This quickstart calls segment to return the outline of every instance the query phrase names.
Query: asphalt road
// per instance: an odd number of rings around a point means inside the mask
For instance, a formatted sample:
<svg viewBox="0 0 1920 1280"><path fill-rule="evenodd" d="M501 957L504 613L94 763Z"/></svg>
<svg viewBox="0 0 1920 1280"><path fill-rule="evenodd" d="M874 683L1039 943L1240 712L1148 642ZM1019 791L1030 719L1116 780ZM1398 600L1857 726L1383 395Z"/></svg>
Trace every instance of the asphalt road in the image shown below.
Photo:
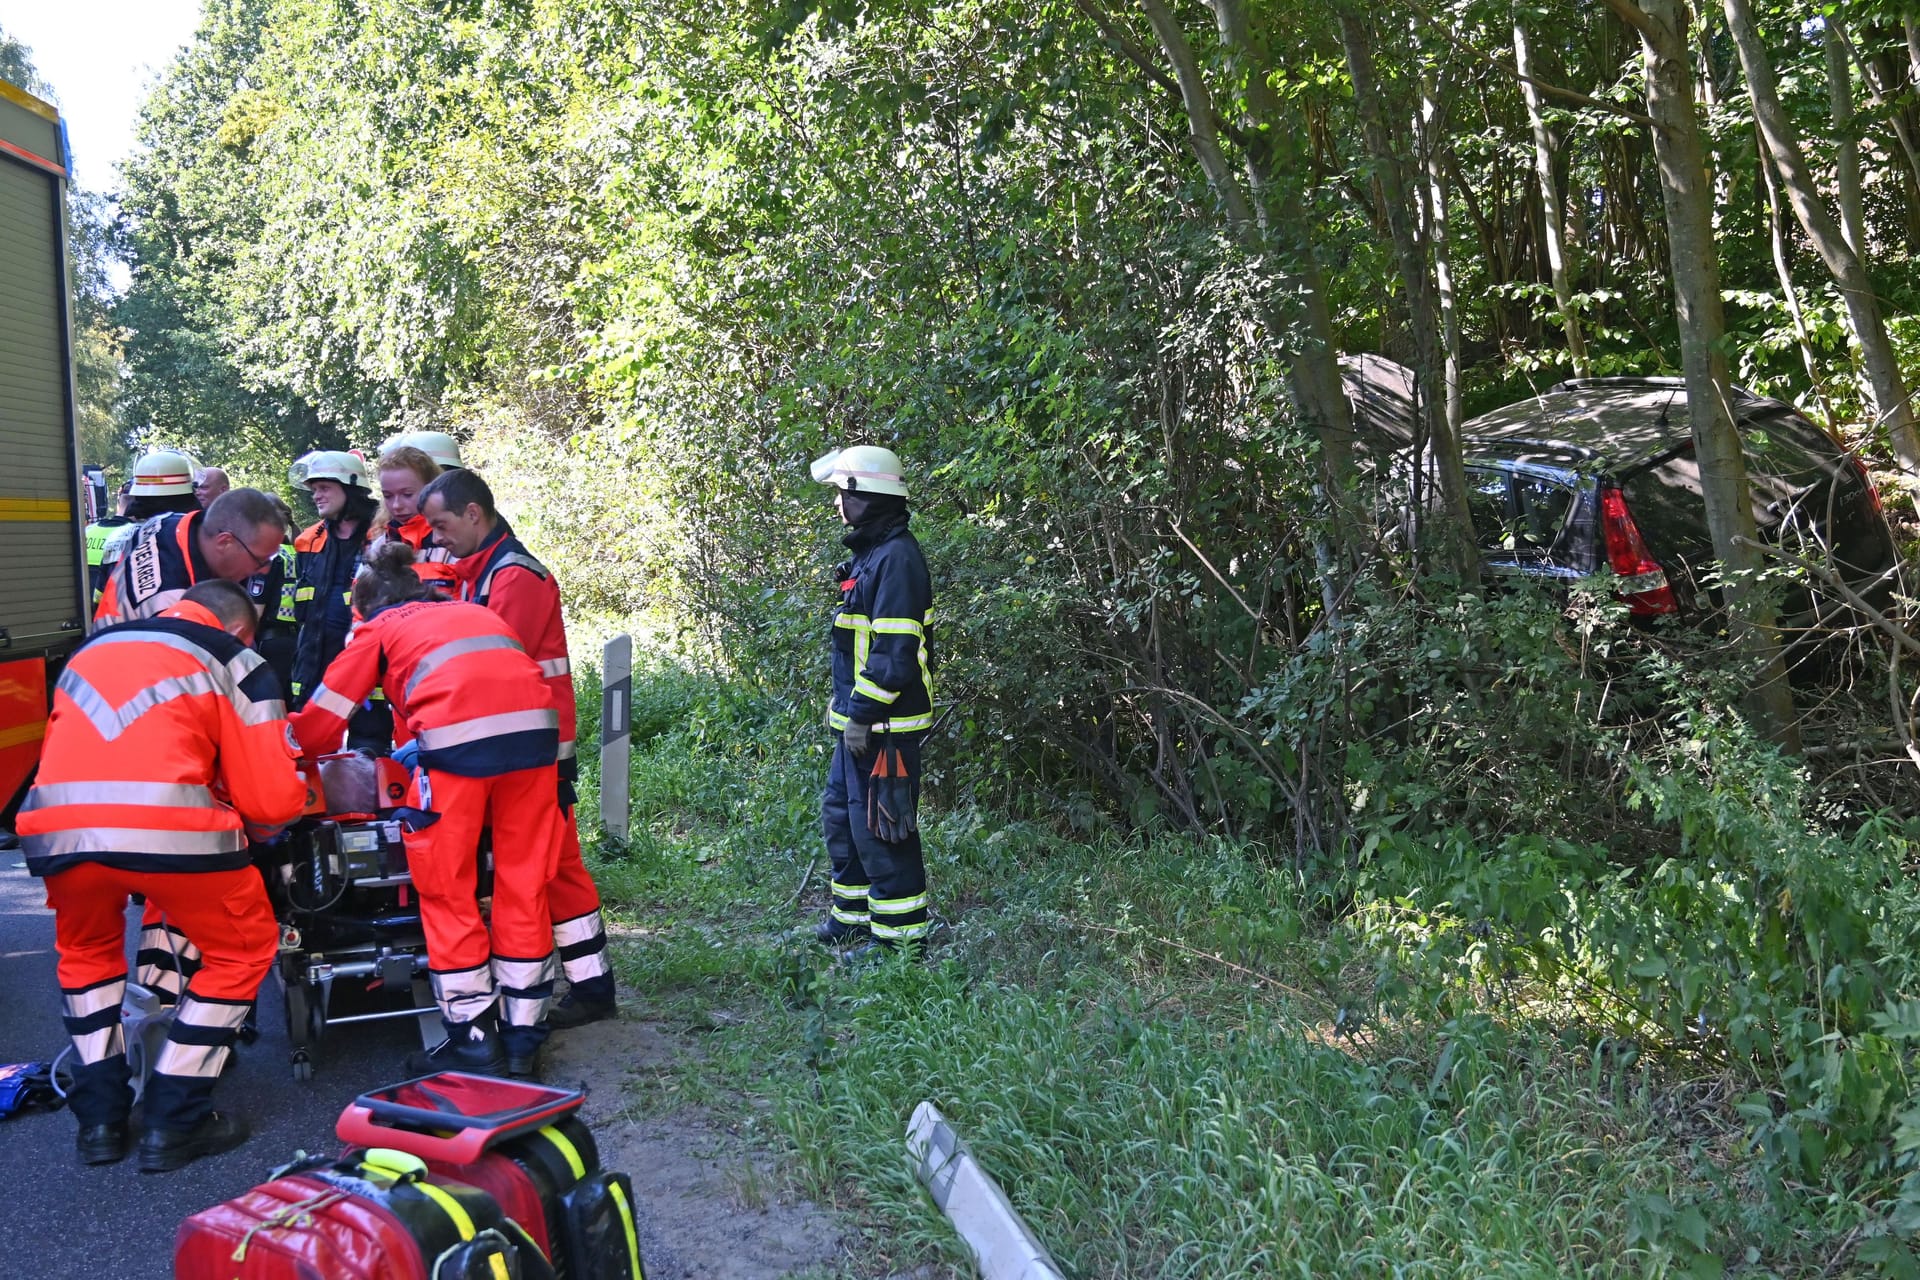
<svg viewBox="0 0 1920 1280"><path fill-rule="evenodd" d="M337 1151L334 1123L341 1109L360 1093L403 1077L402 1058L420 1043L413 1021L405 1019L332 1028L315 1055L314 1078L301 1084L291 1078L281 996L271 976L262 990L259 1013L262 1034L256 1044L241 1047L216 1096L216 1106L247 1118L254 1130L251 1140L230 1154L202 1160L171 1174L139 1175L132 1159L105 1167L82 1167L73 1154L75 1122L66 1110L0 1120L0 1241L10 1253L6 1272L23 1280L164 1280L172 1275L172 1245L180 1221L201 1209L246 1191L297 1151ZM67 1043L59 1017L52 913L45 908L40 884L25 873L17 850L0 851L0 1063L52 1060ZM650 1273L674 1275L672 1249L658 1238L643 1209L638 1217Z"/></svg>

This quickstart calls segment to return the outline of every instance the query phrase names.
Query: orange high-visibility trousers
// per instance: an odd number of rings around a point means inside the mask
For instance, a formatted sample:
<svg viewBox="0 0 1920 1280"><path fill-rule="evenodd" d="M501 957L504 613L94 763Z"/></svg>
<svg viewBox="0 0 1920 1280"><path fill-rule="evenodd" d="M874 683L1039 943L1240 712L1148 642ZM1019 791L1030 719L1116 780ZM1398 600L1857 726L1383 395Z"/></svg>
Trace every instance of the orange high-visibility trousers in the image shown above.
<svg viewBox="0 0 1920 1280"><path fill-rule="evenodd" d="M564 973L571 985L578 988L597 980L607 987L606 995L611 998L610 970L606 956L606 938L598 889L583 860L576 822L577 807L565 809L562 840L556 871L548 887L554 941Z"/></svg>
<svg viewBox="0 0 1920 1280"><path fill-rule="evenodd" d="M85 862L49 876L45 882L47 903L56 913L56 943L64 1019L80 1060L70 1104L82 1126L124 1120L133 1102L119 1013L126 986L125 913L130 894L141 893L201 952L202 961L179 1004L166 1044L155 1063L144 1100L147 1127L174 1130L193 1128L210 1109L213 1090L239 1028L277 952L278 929L259 873L252 867L206 872L135 872Z"/></svg>
<svg viewBox="0 0 1920 1280"><path fill-rule="evenodd" d="M555 767L547 766L478 778L422 769L415 775L408 803L439 814L438 822L404 836L415 891L419 896L433 988L444 1019L451 1024L468 1023L484 1015L498 998L503 1035L531 1031L543 1021L557 970L547 887L558 865L563 833ZM491 827L494 861L491 923L483 920L476 897L479 843L483 827Z"/></svg>

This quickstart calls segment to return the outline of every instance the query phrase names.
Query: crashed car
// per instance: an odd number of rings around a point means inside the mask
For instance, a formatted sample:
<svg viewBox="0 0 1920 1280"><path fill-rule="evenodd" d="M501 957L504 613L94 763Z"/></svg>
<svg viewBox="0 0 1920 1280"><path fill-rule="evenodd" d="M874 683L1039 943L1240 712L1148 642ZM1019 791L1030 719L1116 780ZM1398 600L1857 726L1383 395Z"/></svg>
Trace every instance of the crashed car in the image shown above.
<svg viewBox="0 0 1920 1280"><path fill-rule="evenodd" d="M1464 423L1461 440L1472 515L1486 573L1570 584L1610 569L1623 599L1636 619L1701 617L1715 606L1707 576L1714 559L1690 428L1683 379L1615 377L1570 380ZM1734 387L1730 403L1747 461L1753 512L1761 540L1829 569L1876 606L1891 599L1900 561L1878 494L1858 457L1788 404ZM1343 360L1360 452L1408 447L1413 437L1412 372L1379 356ZM1781 623L1790 629L1820 626L1842 609L1815 578L1795 574L1782 597Z"/></svg>

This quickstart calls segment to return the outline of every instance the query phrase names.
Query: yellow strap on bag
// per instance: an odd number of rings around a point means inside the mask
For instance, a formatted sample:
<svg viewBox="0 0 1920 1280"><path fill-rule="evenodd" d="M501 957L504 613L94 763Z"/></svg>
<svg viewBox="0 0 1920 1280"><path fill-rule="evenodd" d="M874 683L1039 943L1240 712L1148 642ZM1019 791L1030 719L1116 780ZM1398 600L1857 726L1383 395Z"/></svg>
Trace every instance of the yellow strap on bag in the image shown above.
<svg viewBox="0 0 1920 1280"><path fill-rule="evenodd" d="M477 1228L471 1217L455 1198L443 1188L425 1180L414 1184L443 1210L453 1224L463 1243L474 1239L477 1234ZM512 1280L504 1257L497 1253L488 1258L490 1269L496 1280Z"/></svg>
<svg viewBox="0 0 1920 1280"><path fill-rule="evenodd" d="M610 1181L608 1187L616 1201L621 1218L629 1251L632 1280L645 1280L644 1272L638 1249L633 1214L624 1190L618 1181Z"/></svg>
<svg viewBox="0 0 1920 1280"><path fill-rule="evenodd" d="M586 1167L576 1145L554 1126L546 1126L537 1132L560 1151L577 1181L586 1176Z"/></svg>

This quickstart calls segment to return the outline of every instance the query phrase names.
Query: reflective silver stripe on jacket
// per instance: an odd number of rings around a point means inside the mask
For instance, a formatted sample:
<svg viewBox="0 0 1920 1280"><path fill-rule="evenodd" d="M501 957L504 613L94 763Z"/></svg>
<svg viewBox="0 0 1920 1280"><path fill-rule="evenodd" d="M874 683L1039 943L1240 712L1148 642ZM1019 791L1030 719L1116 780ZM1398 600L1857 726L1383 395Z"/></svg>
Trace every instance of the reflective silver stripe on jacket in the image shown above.
<svg viewBox="0 0 1920 1280"><path fill-rule="evenodd" d="M513 552L503 557L489 569L481 581L475 594L479 597L490 597L492 580L502 570L512 567L519 567L532 571L544 579L552 576L543 564L529 555Z"/></svg>
<svg viewBox="0 0 1920 1280"><path fill-rule="evenodd" d="M538 665L543 676L550 678L570 675L570 660L567 656L539 661Z"/></svg>
<svg viewBox="0 0 1920 1280"><path fill-rule="evenodd" d="M318 686L308 701L310 705L314 705L342 719L350 719L356 710L356 703L323 684Z"/></svg>
<svg viewBox="0 0 1920 1280"><path fill-rule="evenodd" d="M560 743L556 756L557 760L564 760L574 758L576 754L576 744L572 739Z"/></svg>
<svg viewBox="0 0 1920 1280"><path fill-rule="evenodd" d="M90 648L124 643L159 644L191 657L204 666L202 671L162 679L135 694L117 709L70 665L56 684L84 712L105 739L114 740L142 714L174 698L209 693L229 699L243 724L251 726L285 718L285 705L279 698L253 699L240 688L242 682L265 663L258 654L246 649L228 662L220 663L210 651L184 638L161 632L138 631L103 635L91 642Z"/></svg>
<svg viewBox="0 0 1920 1280"><path fill-rule="evenodd" d="M523 646L514 637L498 635L479 635L450 641L428 652L417 664L405 690L405 696L410 699L419 684L441 666L455 659L475 653L505 649L523 650Z"/></svg>
<svg viewBox="0 0 1920 1280"><path fill-rule="evenodd" d="M40 784L32 788L22 808L23 812L68 805L121 805L184 808L210 808L215 802L207 786L176 783L118 781L90 781Z"/></svg>
<svg viewBox="0 0 1920 1280"><path fill-rule="evenodd" d="M421 730L417 736L422 751L436 751L493 737L516 733L558 729L558 713L551 709L510 712L475 718L440 727Z"/></svg>
<svg viewBox="0 0 1920 1280"><path fill-rule="evenodd" d="M237 829L214 831L184 831L161 829L90 826L19 837L22 851L28 858L49 858L88 853L144 853L185 856L212 856L246 851L247 841L244 831Z"/></svg>

